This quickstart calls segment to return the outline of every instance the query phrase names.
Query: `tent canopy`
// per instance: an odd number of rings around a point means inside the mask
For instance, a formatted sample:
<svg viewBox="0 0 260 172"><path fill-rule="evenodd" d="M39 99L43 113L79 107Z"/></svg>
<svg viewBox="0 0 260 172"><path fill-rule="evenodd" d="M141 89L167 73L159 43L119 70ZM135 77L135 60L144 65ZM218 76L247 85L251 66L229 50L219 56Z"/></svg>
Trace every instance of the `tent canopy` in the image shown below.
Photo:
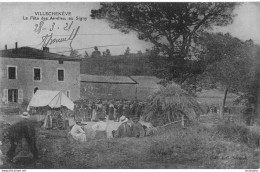
<svg viewBox="0 0 260 172"><path fill-rule="evenodd" d="M28 111L30 108L31 107L40 107L49 106L52 108L58 108L62 106L64 106L71 110L75 109L74 108L74 103L61 91L40 90L39 90L37 90L37 91L33 96L27 108Z"/></svg>

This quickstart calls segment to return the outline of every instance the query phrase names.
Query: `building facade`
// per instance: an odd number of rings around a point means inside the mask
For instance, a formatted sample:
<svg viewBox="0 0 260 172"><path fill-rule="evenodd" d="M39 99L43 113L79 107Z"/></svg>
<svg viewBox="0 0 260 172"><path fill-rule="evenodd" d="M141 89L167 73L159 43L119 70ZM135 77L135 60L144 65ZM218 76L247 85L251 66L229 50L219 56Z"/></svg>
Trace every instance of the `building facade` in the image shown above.
<svg viewBox="0 0 260 172"><path fill-rule="evenodd" d="M62 56L58 54L51 53L46 49L40 50L28 47L20 47L22 48L8 49L2 50L0 53L0 95L1 105L6 104L13 104L17 103L20 104L29 102L33 95L37 90L54 90L63 91L70 99L74 101L80 99L80 82L79 78L80 74L80 59L74 59L67 56Z"/></svg>
<svg viewBox="0 0 260 172"><path fill-rule="evenodd" d="M91 99L95 98L112 99L143 100L145 100L155 93L154 92L158 91L160 87L157 83L161 80L153 76L113 76L95 75L81 74L80 76L81 88L80 92L82 99L86 99L90 98Z"/></svg>
<svg viewBox="0 0 260 172"><path fill-rule="evenodd" d="M122 99L135 100L136 96L136 85L137 83L127 76L113 76L95 75L81 74L80 77L81 93L81 98L84 99L94 99L98 98L105 99Z"/></svg>

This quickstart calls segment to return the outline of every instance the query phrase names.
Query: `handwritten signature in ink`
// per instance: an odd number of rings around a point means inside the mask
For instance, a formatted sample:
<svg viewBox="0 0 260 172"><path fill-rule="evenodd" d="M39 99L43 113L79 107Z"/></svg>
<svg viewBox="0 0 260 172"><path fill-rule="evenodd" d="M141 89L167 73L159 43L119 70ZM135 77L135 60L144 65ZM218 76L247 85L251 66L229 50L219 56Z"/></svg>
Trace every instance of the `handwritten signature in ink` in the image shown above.
<svg viewBox="0 0 260 172"><path fill-rule="evenodd" d="M71 33L67 34L69 35L54 35L52 31L55 29L59 29L59 27L54 25L56 25L56 23L54 22L49 30L52 33L47 33L46 35L42 36L42 42L39 44L42 44L42 47L46 47L49 45L51 45L57 43L65 42L69 42L69 45L71 49L72 47L72 43L73 41L76 37L80 28L80 26L78 26L71 31L71 32L70 31L73 24L73 20L71 23L65 23L65 25L66 26L62 27L64 31L66 31ZM39 22L41 23L35 25L35 27L34 31L38 34L39 34L44 30L48 30L46 29L48 28L44 27L44 21ZM59 37L62 36L64 37Z"/></svg>
<svg viewBox="0 0 260 172"><path fill-rule="evenodd" d="M51 45L55 43L58 43L70 41L70 44L69 44L72 49L72 43L75 38L77 35L80 28L80 26L76 27L78 28L72 30L72 31L69 36L58 38L54 38L55 34L54 36L53 33L47 34L43 36L42 37L42 43L41 41L42 47L48 47L46 46Z"/></svg>

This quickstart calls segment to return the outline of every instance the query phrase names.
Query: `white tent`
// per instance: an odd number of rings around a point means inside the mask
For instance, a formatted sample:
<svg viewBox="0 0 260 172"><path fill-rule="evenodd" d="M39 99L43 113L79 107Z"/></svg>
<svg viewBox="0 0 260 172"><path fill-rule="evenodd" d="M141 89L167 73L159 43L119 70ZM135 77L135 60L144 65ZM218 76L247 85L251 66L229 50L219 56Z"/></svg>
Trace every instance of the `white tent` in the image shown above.
<svg viewBox="0 0 260 172"><path fill-rule="evenodd" d="M28 111L30 108L31 107L40 107L49 106L52 108L58 108L62 106L64 106L71 110L75 109L74 108L74 103L61 91L40 90L39 90L37 90L37 91L33 96L27 108Z"/></svg>

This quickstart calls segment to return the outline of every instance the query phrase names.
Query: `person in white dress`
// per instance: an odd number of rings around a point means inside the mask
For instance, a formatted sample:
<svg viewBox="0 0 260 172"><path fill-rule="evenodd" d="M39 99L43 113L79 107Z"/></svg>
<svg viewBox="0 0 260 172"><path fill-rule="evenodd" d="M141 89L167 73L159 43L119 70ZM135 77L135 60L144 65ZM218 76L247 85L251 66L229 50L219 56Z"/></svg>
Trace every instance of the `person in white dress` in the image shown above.
<svg viewBox="0 0 260 172"><path fill-rule="evenodd" d="M103 116L102 115L99 119L100 121L96 124L92 126L93 131L94 129L95 134L95 138L98 139L102 139L107 138L107 127L106 118Z"/></svg>
<svg viewBox="0 0 260 172"><path fill-rule="evenodd" d="M72 128L70 132L71 136L76 140L81 142L85 142L86 140L86 136L85 132L82 128L80 124L82 123L78 121L76 123Z"/></svg>
<svg viewBox="0 0 260 172"><path fill-rule="evenodd" d="M51 114L53 113L49 110L48 109L47 114L45 118L43 127L46 129L51 129L52 127L52 115Z"/></svg>

